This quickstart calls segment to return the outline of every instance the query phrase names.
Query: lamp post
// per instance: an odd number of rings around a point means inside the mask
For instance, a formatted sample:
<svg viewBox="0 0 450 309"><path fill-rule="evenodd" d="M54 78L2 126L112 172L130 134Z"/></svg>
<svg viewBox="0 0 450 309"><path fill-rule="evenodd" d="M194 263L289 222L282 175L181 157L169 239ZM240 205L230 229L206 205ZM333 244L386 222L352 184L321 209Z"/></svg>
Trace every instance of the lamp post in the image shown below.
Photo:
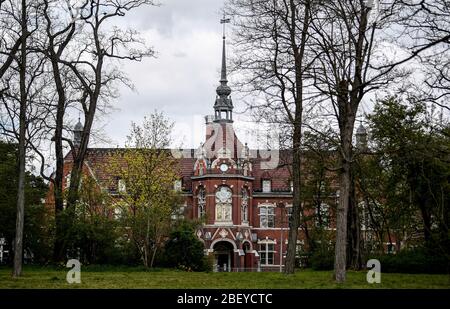
<svg viewBox="0 0 450 309"><path fill-rule="evenodd" d="M280 262L279 268L281 274L283 271L283 234L284 230L283 226L284 220L283 221L284 216L284 212L283 211L285 207L284 203L280 202L279 201L278 206L280 209L280 225L281 229L280 244L280 259L279 264Z"/></svg>

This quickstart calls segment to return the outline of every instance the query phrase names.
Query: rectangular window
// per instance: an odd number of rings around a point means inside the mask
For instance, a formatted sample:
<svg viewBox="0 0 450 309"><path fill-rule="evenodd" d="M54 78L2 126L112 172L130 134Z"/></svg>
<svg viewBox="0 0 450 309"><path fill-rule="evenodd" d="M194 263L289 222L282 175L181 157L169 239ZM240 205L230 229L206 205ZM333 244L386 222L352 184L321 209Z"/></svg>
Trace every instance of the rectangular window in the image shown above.
<svg viewBox="0 0 450 309"><path fill-rule="evenodd" d="M266 265L273 265L274 263L274 252L275 254L274 248L274 244L261 244L260 246L260 250L259 255L260 253L260 258L261 264Z"/></svg>
<svg viewBox="0 0 450 309"><path fill-rule="evenodd" d="M286 211L288 219L291 220L293 211L293 207L286 207Z"/></svg>
<svg viewBox="0 0 450 309"><path fill-rule="evenodd" d="M262 188L264 193L268 193L271 192L271 180L263 180L262 183L262 187L264 188Z"/></svg>
<svg viewBox="0 0 450 309"><path fill-rule="evenodd" d="M274 216L275 216L273 207L261 207L260 210L260 227L265 228L271 228L275 227L275 220Z"/></svg>
<svg viewBox="0 0 450 309"><path fill-rule="evenodd" d="M126 184L124 180L122 179L118 179L118 192L121 193L125 193L126 191Z"/></svg>
<svg viewBox="0 0 450 309"><path fill-rule="evenodd" d="M174 190L178 192L182 190L182 180L175 180L174 183Z"/></svg>

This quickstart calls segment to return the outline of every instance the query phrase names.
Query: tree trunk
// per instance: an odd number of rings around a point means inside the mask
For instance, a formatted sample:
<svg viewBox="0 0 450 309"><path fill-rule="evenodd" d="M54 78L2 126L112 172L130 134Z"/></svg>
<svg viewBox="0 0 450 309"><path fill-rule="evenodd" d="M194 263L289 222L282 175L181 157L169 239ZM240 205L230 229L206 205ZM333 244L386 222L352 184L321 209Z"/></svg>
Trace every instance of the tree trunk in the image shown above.
<svg viewBox="0 0 450 309"><path fill-rule="evenodd" d="M285 274L294 274L295 264L296 250L298 235L298 229L300 225L301 204L301 200L300 191L301 182L300 175L301 177L300 169L301 155L299 142L294 142L293 157L293 206L291 224L289 231L288 240L287 253L285 263ZM296 127L294 130L294 141L299 141L301 134L301 129Z"/></svg>
<svg viewBox="0 0 450 309"><path fill-rule="evenodd" d="M54 258L55 262L60 262L64 257L65 246L64 243L64 234L67 229L64 225L62 215L64 209L63 188L64 157L62 141L64 112L65 98L62 82L59 76L59 69L57 61L52 61L53 70L58 73L54 73L58 96L58 102L56 120L56 124L54 140L55 144L56 168L54 180L54 189L55 211L56 233L55 237Z"/></svg>
<svg viewBox="0 0 450 309"><path fill-rule="evenodd" d="M362 243L359 216L358 206L356 202L354 176L351 172L351 182L348 215L347 219L348 221L348 248L347 252L348 256L347 267L356 270L360 270L362 266Z"/></svg>
<svg viewBox="0 0 450 309"><path fill-rule="evenodd" d="M14 260L13 277L16 278L22 275L23 242L24 215L25 193L25 170L26 148L26 111L27 107L26 76L26 50L27 46L26 42L27 38L27 21L26 0L22 0L22 15L21 19L22 37L21 49L20 72L20 91L19 140L19 175L18 184L17 203L16 226L16 231L14 247Z"/></svg>
<svg viewBox="0 0 450 309"><path fill-rule="evenodd" d="M336 233L335 256L335 278L338 283L343 283L346 279L347 220L352 181L351 180L352 150L352 137L355 118L355 113L349 101L348 92L349 85L348 81L342 80L338 86L338 96L339 120L340 137L341 167L339 175L340 191L339 203L337 208L336 221Z"/></svg>
<svg viewBox="0 0 450 309"><path fill-rule="evenodd" d="M350 179L349 170L350 168L348 162L343 162L342 170L340 174L340 192L339 203L337 208L336 227L335 261L335 278L338 283L345 282L346 278L346 257L347 235L347 215L349 200Z"/></svg>
<svg viewBox="0 0 450 309"><path fill-rule="evenodd" d="M298 46L296 36L297 26L297 8L294 1L290 0L289 4L290 8L290 41L294 57L295 65L295 113L293 121L293 160L292 164L293 186L293 204L291 225L289 230L287 250L285 265L285 274L293 274L295 269L296 252L298 235L298 229L300 226L300 215L302 214L301 197L301 150L303 106L303 63L307 38L308 29L310 21L310 2L306 0L301 33L301 39ZM305 232L309 239L309 235L306 225Z"/></svg>
<svg viewBox="0 0 450 309"><path fill-rule="evenodd" d="M431 240L431 218L429 210L427 209L426 202L421 198L419 198L419 206L421 213L423 225L424 235L424 239L426 244L429 244Z"/></svg>
<svg viewBox="0 0 450 309"><path fill-rule="evenodd" d="M67 207L71 208L75 207L79 196L79 187L82 176L82 170L89 143L91 129L93 124L96 108L102 85L103 85L102 81L103 55L101 50L99 50L100 43L99 42L98 34L96 31L95 40L99 54L97 60L95 72L95 86L93 91L89 88L85 89L86 96L82 99L86 100L89 97L89 104L85 111L85 121L79 147L76 150L74 154L72 169L73 180L70 184L67 201ZM83 100L83 104L85 104Z"/></svg>
<svg viewBox="0 0 450 309"><path fill-rule="evenodd" d="M154 245L153 247L154 247L151 260L150 264L150 268L153 268L154 260L155 260L156 254L158 247L156 241Z"/></svg>

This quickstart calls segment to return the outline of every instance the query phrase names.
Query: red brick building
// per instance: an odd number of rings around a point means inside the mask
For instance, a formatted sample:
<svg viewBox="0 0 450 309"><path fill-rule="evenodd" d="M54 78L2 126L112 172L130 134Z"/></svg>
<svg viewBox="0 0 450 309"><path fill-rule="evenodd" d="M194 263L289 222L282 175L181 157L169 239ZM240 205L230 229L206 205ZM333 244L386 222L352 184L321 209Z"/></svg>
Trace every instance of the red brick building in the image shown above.
<svg viewBox="0 0 450 309"><path fill-rule="evenodd" d="M206 124L205 141L199 149L172 150L172 155L180 161L180 178L174 185L175 189L180 191L185 200L180 211L186 218L202 218L205 223L197 232L197 236L205 244L205 254L214 256L216 266L223 270L249 269L276 270L284 265L290 215L292 207L292 190L290 166L290 155L288 151L268 150L252 150L240 141L233 128L233 104L230 96L231 92L227 79L224 36L220 85L216 89L217 94L214 106L214 116L205 116ZM101 189L119 197L121 190L125 190L125 184L108 173L105 167L113 155L122 150L111 148L89 148L84 163L84 174L94 179ZM72 163L70 152L66 157L65 161L63 186L68 188ZM79 123L74 127L74 144L77 145L80 141L83 124ZM303 245L304 236L300 230L298 244ZM48 200L51 204L51 193Z"/></svg>
<svg viewBox="0 0 450 309"><path fill-rule="evenodd" d="M205 224L197 232L197 236L205 245L205 254L214 255L216 264L222 269L228 270L239 268L278 268L286 250L286 241L288 233L288 219L291 207L292 194L289 167L286 163L287 153L273 150L251 150L238 139L233 128L233 104L230 96L231 92L227 79L224 36L221 77L214 106L214 116L206 116L206 128L205 141L199 149L173 150L172 154L179 159L181 172L179 181L174 184L176 190L180 190L184 200L182 211L187 218L204 218ZM111 186L112 180L105 167L111 157L121 149L89 148L84 165L84 174L94 178L98 185L112 194L120 195L122 185L118 179L116 185ZM72 162L70 152L65 159L64 177L63 186L68 189ZM79 143L83 124L79 123L74 127L74 144Z"/></svg>

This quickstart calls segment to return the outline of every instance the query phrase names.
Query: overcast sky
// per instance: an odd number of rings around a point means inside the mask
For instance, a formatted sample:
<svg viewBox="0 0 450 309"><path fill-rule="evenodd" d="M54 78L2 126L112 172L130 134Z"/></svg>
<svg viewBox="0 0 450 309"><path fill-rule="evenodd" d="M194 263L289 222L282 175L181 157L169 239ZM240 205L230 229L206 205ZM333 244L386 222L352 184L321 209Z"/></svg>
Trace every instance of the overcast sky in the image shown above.
<svg viewBox="0 0 450 309"><path fill-rule="evenodd" d="M176 145L183 141L183 147L197 147L204 137L204 115L213 114L213 106L215 98L215 90L219 83L220 75L222 36L222 29L220 22L223 0L161 0L161 7L149 7L143 8L126 16L121 22L125 25L139 30L149 45L154 47L157 53L157 58L149 58L137 63L128 62L123 68L136 87L136 93L125 88L121 89L121 96L118 101L114 103L115 110L105 119L107 123L103 132L111 139L111 143L96 144L96 146L110 147L123 146L124 142L129 131L131 122L141 122L144 116L150 114L156 109L163 112L176 123L175 131ZM240 106L239 102L234 100L237 111ZM248 137L242 136L242 143Z"/></svg>

